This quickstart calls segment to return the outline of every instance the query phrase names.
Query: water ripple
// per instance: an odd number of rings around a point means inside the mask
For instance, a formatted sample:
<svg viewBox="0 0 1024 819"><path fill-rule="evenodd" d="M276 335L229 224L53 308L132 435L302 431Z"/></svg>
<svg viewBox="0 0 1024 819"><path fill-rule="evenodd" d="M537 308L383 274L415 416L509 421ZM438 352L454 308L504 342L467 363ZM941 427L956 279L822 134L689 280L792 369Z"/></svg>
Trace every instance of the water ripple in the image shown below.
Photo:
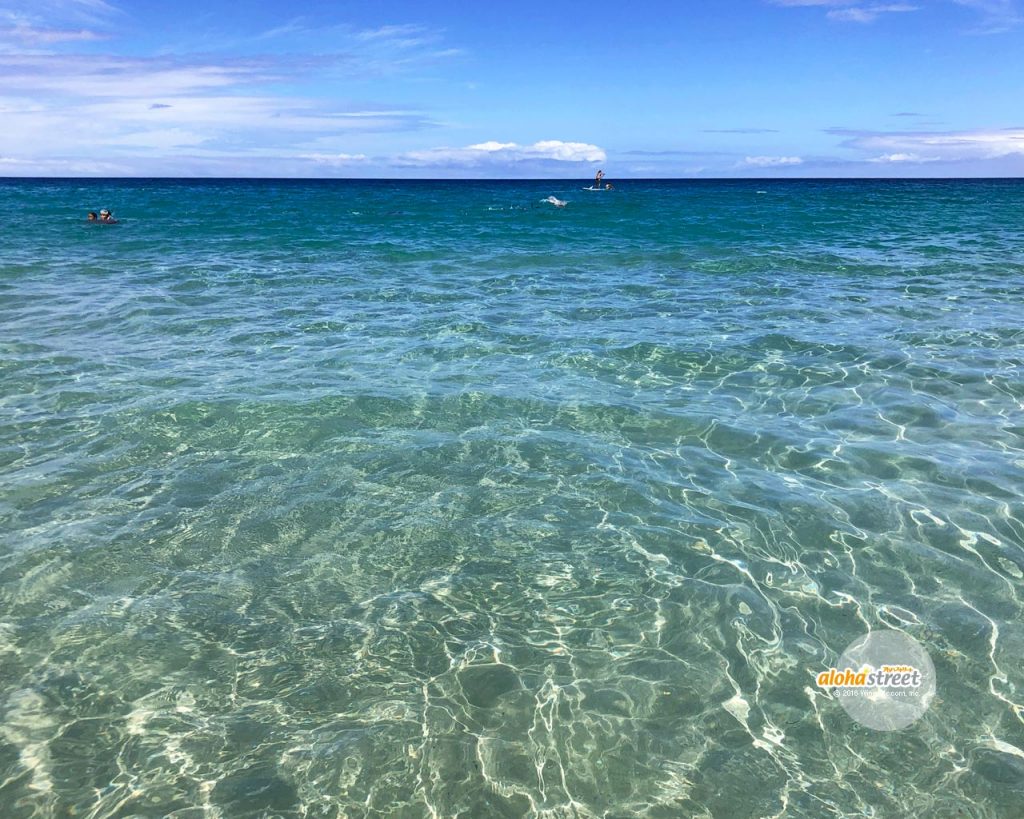
<svg viewBox="0 0 1024 819"><path fill-rule="evenodd" d="M759 197L748 184L622 186L617 198L576 201L572 187L365 183L242 183L103 183L124 224L101 234L55 213L58 201L97 199L90 183L0 185L36 218L7 239L0 275L0 612L0 800L6 816L949 816L1012 817L1024 798L1024 611L1024 369L1019 212L1022 187L1006 183L780 183ZM907 632L927 647L938 673L939 699L914 727L885 736L857 726L813 680L857 636L883 627ZM573 200L563 212L531 208L541 189ZM186 194L203 218L168 207Z"/></svg>

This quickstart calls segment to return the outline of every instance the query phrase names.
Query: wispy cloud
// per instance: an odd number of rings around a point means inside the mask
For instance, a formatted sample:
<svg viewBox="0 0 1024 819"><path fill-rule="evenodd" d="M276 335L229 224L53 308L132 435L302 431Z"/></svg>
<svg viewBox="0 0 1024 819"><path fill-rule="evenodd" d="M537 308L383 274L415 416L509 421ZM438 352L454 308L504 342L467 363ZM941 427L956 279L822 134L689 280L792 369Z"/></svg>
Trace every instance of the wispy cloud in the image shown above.
<svg viewBox="0 0 1024 819"><path fill-rule="evenodd" d="M995 160L1013 156L1024 156L1024 129L1020 128L1010 129L933 132L886 132L845 129L829 129L828 133L844 137L843 146L864 152L869 162L953 162Z"/></svg>
<svg viewBox="0 0 1024 819"><path fill-rule="evenodd" d="M89 159L43 158L25 158L0 155L0 176L44 176L48 175L61 176L92 175L117 176L124 174L124 165L119 162L97 162Z"/></svg>
<svg viewBox="0 0 1024 819"><path fill-rule="evenodd" d="M869 23L874 21L880 16L885 14L914 12L919 10L918 7L905 4L879 4L881 5L853 6L830 10L826 15L829 19L844 22Z"/></svg>
<svg viewBox="0 0 1024 819"><path fill-rule="evenodd" d="M96 41L106 39L108 36L92 30L84 29L75 30L52 28L42 28L24 24L19 24L14 26L0 27L0 42L19 42L30 46L51 45L60 43Z"/></svg>
<svg viewBox="0 0 1024 819"><path fill-rule="evenodd" d="M31 15L51 19L55 18L68 19L93 20L108 19L118 14L117 8L104 0L6 0L4 7L5 11L12 14Z"/></svg>
<svg viewBox="0 0 1024 819"><path fill-rule="evenodd" d="M439 33L420 25L406 24L408 25L389 25L357 32L356 37L360 40L366 42L385 42L400 48L409 48L437 42L439 38Z"/></svg>
<svg viewBox="0 0 1024 819"><path fill-rule="evenodd" d="M346 168L356 165L363 165L369 162L369 157L364 154L356 154L338 153L334 154L316 153L309 154L300 154L298 158L311 161L316 164L327 166L333 168Z"/></svg>
<svg viewBox="0 0 1024 819"><path fill-rule="evenodd" d="M70 43L79 44L108 39L111 35L109 26L116 15L115 8L105 3L86 0L41 0L32 3L9 0L0 7L0 54L35 53L45 53L46 49Z"/></svg>
<svg viewBox="0 0 1024 819"><path fill-rule="evenodd" d="M972 31L973 33L986 34L1002 33L1024 23L1024 17L1018 9L1016 0L952 0L958 5L972 9L981 15L981 21Z"/></svg>
<svg viewBox="0 0 1024 819"><path fill-rule="evenodd" d="M842 22L871 23L883 15L919 11L922 7L905 3L865 3L858 0L767 0L773 5L787 7L816 7L825 10L829 19ZM940 0L944 3L951 3L972 9L980 15L981 21L970 31L974 33L997 33L1009 30L1024 22L1024 18L1018 8L1018 0ZM930 0L934 4L938 0Z"/></svg>
<svg viewBox="0 0 1024 819"><path fill-rule="evenodd" d="M9 94L19 92L36 95L50 93L63 99L128 98L135 96L162 96L202 92L250 83L270 81L281 76L273 64L233 60L217 62L159 58L130 58L100 55L0 55L0 73L3 77L3 92Z"/></svg>
<svg viewBox="0 0 1024 819"><path fill-rule="evenodd" d="M772 4L787 7L820 7L828 9L826 16L830 19L840 21L865 23L873 21L883 14L896 13L905 13L919 10L919 7L903 3L877 4L866 4L853 0L771 0Z"/></svg>
<svg viewBox="0 0 1024 819"><path fill-rule="evenodd" d="M735 153L723 151L713 151L691 150L676 149L672 150L628 150L620 153L624 156L659 157L734 157Z"/></svg>
<svg viewBox="0 0 1024 819"><path fill-rule="evenodd" d="M254 41L219 42L215 36L205 39L203 55L172 48L154 57L95 52L85 46L105 38L117 43L116 31L126 17L104 0L10 0L0 8L0 156L6 156L5 169L35 168L44 173L63 166L61 157L76 157L75 169L91 162L91 168L140 167L134 160L151 160L155 165L189 151L196 163L232 162L234 157L271 156L301 172L301 164L333 156L335 162L352 161L369 134L406 132L434 128L438 124L416 108L345 99L319 92L350 80L418 71L449 58L457 50L445 47L440 32L414 24L362 29L336 25L322 38L333 50L321 51L307 47L313 30L301 17L264 34L264 41L277 40L269 50L262 44L254 54ZM309 89L306 94L295 93L299 86Z"/></svg>
<svg viewBox="0 0 1024 819"><path fill-rule="evenodd" d="M526 145L510 142L490 141L458 148L444 147L386 155L368 156L364 154L317 152L303 153L298 157L309 162L322 171L346 173L361 173L368 169L387 172L410 172L414 174L435 174L439 172L462 176L511 176L554 175L567 172L576 173L573 168L582 164L606 161L606 152L596 145L558 140L545 140Z"/></svg>
<svg viewBox="0 0 1024 819"><path fill-rule="evenodd" d="M507 165L526 162L533 163L581 163L604 162L607 157L606 152L598 146L586 143L555 140L543 140L526 146L511 142L490 141L459 148L442 147L429 150L408 152L395 158L394 163L398 166L413 166L473 167Z"/></svg>
<svg viewBox="0 0 1024 819"><path fill-rule="evenodd" d="M747 156L742 162L738 164L738 167L754 168L774 168L801 165L804 161L802 157L796 156Z"/></svg>
<svg viewBox="0 0 1024 819"><path fill-rule="evenodd" d="M217 63L163 58L137 59L75 55L0 55L0 73L6 78L0 94L0 153L27 158L68 155L99 157L146 153L152 156L196 147L224 151L260 146L289 155L319 143L323 149L344 150L346 141L357 135L386 132L405 132L436 127L432 120L417 110L295 96L285 97L265 92L265 84L283 73L275 62L243 61Z"/></svg>
<svg viewBox="0 0 1024 819"><path fill-rule="evenodd" d="M104 39L109 35L106 30L118 16L117 9L101 0L7 0L0 7L0 52L14 53L26 47L33 48L71 42L83 42Z"/></svg>
<svg viewBox="0 0 1024 819"><path fill-rule="evenodd" d="M321 26L300 17L272 29L248 37L228 36L219 43L221 48L240 48L250 44L269 45L278 51L289 50L296 54L308 55L317 52L312 43L329 43L336 57L344 55L345 60L334 60L364 75L387 75L415 70L431 64L442 63L464 55L464 50L445 44L443 30L416 24L390 25L361 29L346 25ZM317 61L328 55L320 51Z"/></svg>

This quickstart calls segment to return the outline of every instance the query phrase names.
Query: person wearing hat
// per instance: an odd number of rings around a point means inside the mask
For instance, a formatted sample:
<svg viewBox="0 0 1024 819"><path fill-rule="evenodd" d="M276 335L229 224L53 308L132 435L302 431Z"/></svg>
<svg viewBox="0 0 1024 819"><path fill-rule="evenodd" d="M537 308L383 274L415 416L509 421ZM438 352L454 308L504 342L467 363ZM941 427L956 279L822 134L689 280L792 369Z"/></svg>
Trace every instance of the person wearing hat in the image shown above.
<svg viewBox="0 0 1024 819"><path fill-rule="evenodd" d="M113 218L112 213L106 209L102 209L99 214L99 221L103 223L116 224L117 220Z"/></svg>

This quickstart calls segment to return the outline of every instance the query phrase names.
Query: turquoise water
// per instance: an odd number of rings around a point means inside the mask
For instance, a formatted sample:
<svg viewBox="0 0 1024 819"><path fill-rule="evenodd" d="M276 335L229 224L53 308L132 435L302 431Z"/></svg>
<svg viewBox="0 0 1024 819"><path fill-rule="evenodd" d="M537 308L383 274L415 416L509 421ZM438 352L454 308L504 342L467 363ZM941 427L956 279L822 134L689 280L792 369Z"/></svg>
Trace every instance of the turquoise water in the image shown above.
<svg viewBox="0 0 1024 819"><path fill-rule="evenodd" d="M0 812L2 817L503 817L1019 816L1024 796L1024 184L1017 182L623 182L610 194L579 191L587 183L181 182L0 181L0 207L14 218L0 240ZM938 697L920 721L897 733L862 728L814 680L855 638L876 629L900 629L925 645L937 669ZM85 211L111 207L121 225L86 225ZM561 211L539 201L552 194L570 202Z"/></svg>

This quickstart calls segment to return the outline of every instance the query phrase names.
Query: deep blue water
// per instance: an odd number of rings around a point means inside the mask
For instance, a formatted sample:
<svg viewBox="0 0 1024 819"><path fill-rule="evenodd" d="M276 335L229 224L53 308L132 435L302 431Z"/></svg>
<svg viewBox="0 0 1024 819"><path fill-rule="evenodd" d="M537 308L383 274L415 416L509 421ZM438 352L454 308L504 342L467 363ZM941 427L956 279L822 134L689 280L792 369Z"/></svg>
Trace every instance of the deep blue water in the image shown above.
<svg viewBox="0 0 1024 819"><path fill-rule="evenodd" d="M1019 817L1024 793L1024 186L1022 181L619 182L614 192L583 192L584 182L460 182L0 180L0 209L15 215L0 239L0 805L2 817L679 816ZM896 733L858 726L814 680L859 635L886 628L904 632L925 646L936 668L937 697L921 720ZM110 207L119 225L86 225L85 212Z"/></svg>

